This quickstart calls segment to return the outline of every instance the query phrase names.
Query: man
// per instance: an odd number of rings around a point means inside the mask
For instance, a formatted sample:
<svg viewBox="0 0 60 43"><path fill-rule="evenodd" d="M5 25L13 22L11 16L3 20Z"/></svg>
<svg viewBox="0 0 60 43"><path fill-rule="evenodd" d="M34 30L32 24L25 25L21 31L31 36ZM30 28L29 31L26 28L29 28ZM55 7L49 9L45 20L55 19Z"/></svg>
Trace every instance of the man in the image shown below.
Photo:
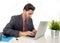
<svg viewBox="0 0 60 43"><path fill-rule="evenodd" d="M10 36L11 35L15 37L18 37L26 35L27 36L35 36L36 32L36 30L34 28L33 22L31 17L35 9L35 7L31 4L29 3L25 5L23 9L23 13L20 15L12 16L10 21L3 30L3 34L6 36Z"/></svg>

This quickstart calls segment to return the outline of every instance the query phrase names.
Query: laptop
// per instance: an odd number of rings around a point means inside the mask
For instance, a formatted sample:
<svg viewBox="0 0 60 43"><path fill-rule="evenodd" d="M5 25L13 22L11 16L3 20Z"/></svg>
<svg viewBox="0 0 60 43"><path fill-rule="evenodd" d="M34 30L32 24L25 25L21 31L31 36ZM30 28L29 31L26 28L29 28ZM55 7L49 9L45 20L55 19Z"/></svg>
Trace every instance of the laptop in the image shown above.
<svg viewBox="0 0 60 43"><path fill-rule="evenodd" d="M44 36L45 32L46 31L48 22L46 21L41 21L38 27L38 28L37 32L34 38L33 39L35 40L43 36Z"/></svg>

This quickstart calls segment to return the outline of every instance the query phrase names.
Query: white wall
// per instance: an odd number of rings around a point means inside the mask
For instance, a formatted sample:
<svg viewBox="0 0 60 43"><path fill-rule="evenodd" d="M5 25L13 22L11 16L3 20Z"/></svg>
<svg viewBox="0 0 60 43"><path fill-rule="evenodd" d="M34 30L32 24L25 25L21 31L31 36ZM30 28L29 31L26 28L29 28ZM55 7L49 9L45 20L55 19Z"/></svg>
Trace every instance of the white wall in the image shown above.
<svg viewBox="0 0 60 43"><path fill-rule="evenodd" d="M60 15L59 16L60 12L60 0L0 0L0 33L6 25L10 20L11 16L16 15L18 15L22 13L24 5L28 3L32 3L36 8L36 9L32 17L33 18L33 22L36 29L37 29L38 26L40 21L44 20L49 21L53 19L54 19L58 20Z"/></svg>

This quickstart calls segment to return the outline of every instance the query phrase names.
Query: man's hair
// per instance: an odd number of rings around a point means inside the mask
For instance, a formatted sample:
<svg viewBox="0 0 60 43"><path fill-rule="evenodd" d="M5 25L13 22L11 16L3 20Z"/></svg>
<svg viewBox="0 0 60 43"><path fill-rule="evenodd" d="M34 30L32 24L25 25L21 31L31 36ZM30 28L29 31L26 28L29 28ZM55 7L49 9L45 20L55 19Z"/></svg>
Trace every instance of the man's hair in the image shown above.
<svg viewBox="0 0 60 43"><path fill-rule="evenodd" d="M23 10L29 11L30 10L34 11L35 9L35 7L30 3L29 3L25 5Z"/></svg>

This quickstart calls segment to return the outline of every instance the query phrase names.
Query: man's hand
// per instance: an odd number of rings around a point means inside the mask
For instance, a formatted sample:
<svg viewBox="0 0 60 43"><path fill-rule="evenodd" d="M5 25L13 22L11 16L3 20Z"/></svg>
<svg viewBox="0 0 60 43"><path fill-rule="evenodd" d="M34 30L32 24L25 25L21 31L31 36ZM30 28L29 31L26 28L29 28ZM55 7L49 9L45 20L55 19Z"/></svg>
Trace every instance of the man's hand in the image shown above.
<svg viewBox="0 0 60 43"><path fill-rule="evenodd" d="M35 36L37 32L38 31L34 30L31 32L33 33L32 36Z"/></svg>
<svg viewBox="0 0 60 43"><path fill-rule="evenodd" d="M28 31L26 32L27 36L33 36L35 34L31 31Z"/></svg>
<svg viewBox="0 0 60 43"><path fill-rule="evenodd" d="M27 32L19 32L19 36L32 36L33 34L33 32L29 31L25 31Z"/></svg>
<svg viewBox="0 0 60 43"><path fill-rule="evenodd" d="M37 31L35 30L31 31L34 32L36 35Z"/></svg>
<svg viewBox="0 0 60 43"><path fill-rule="evenodd" d="M19 32L19 36L22 36L27 35L25 32Z"/></svg>
<svg viewBox="0 0 60 43"><path fill-rule="evenodd" d="M23 32L19 32L19 36L35 36L37 31L35 30L31 31L29 31Z"/></svg>

